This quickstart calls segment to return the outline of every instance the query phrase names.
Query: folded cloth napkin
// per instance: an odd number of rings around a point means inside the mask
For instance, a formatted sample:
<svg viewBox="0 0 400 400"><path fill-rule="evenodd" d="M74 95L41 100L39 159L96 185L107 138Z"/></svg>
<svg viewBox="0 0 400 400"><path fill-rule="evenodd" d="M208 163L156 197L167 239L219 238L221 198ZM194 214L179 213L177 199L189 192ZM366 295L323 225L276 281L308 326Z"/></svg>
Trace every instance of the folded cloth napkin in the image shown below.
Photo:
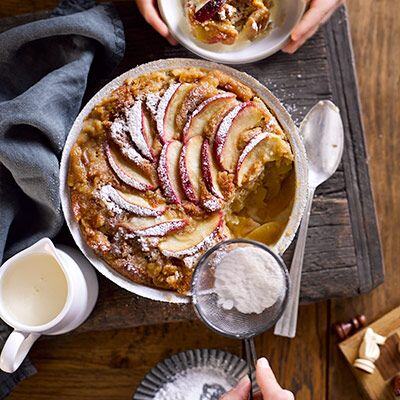
<svg viewBox="0 0 400 400"><path fill-rule="evenodd" d="M96 5L94 1L65 0L61 3L48 19L40 20L10 29L0 35L0 263L43 237L54 237L63 224L59 194L59 160L67 134L79 111L90 73L90 79L110 73L122 58L125 46L123 27L114 7L109 4ZM34 372L34 368L26 361L14 375L0 373L0 399L4 398L20 380ZM0 322L0 346L9 330Z"/></svg>

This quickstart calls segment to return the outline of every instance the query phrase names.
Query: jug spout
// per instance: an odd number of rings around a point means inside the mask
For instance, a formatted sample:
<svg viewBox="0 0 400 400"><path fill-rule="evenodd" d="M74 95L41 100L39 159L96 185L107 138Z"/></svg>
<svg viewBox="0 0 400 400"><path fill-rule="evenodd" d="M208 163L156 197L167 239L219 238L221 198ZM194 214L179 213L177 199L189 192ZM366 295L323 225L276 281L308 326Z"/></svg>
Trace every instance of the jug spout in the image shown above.
<svg viewBox="0 0 400 400"><path fill-rule="evenodd" d="M46 253L56 257L56 254L55 247L52 241L48 238L43 238L28 248L23 252L28 253Z"/></svg>

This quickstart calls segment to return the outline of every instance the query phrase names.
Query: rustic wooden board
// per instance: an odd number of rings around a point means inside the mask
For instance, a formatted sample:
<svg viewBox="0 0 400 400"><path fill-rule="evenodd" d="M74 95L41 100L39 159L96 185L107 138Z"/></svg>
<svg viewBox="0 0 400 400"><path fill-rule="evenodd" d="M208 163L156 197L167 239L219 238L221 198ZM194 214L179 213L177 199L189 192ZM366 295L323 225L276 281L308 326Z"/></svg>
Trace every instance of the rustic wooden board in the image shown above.
<svg viewBox="0 0 400 400"><path fill-rule="evenodd" d="M373 200L370 186L368 168L353 61L346 12L342 7L327 25L293 56L280 53L258 63L236 67L255 77L271 89L287 108L296 122L300 123L307 112L319 99L331 99L340 107L345 128L345 151L342 164L335 175L318 189L313 206L307 243L300 301L304 303L335 297L348 297L369 291L383 281L383 268ZM193 313L190 306L172 306L141 299L121 289L100 277L101 290L98 304L93 314L82 330L115 328L193 318ZM176 57L196 57L183 48L170 46L145 23L129 2L116 2L124 23L127 41L125 57L114 76L139 64L161 58ZM65 228L57 240L71 245L72 240ZM23 22L23 17L4 20L3 28ZM88 89L87 98L100 88L105 82L97 82ZM284 255L285 262L289 265L293 252L293 244Z"/></svg>
<svg viewBox="0 0 400 400"><path fill-rule="evenodd" d="M400 307L398 307L370 325L375 332L388 338L385 343L381 348L381 354L375 364L377 368L372 375L357 369L352 366L358 355L358 351L364 335L365 329L352 336L343 342L339 344L339 347L345 357L357 380L366 398L373 400L394 400L397 398L393 393L390 383L392 377L400 371L400 354L399 350L400 336Z"/></svg>

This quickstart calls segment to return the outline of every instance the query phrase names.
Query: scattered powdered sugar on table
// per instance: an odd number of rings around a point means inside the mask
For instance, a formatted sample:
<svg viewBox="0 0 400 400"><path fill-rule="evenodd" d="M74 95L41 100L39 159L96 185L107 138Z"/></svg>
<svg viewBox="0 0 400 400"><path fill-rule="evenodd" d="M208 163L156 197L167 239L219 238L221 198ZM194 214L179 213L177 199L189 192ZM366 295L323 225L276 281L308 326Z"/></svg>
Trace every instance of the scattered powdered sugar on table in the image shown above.
<svg viewBox="0 0 400 400"><path fill-rule="evenodd" d="M261 249L256 247L238 247L225 254L216 267L215 274L215 291L218 297L218 305L225 309L229 310L235 308L242 313L249 314L253 313L260 314L266 309L274 305L284 292L285 286L285 278L279 265L272 255Z"/></svg>
<svg viewBox="0 0 400 400"><path fill-rule="evenodd" d="M229 383L226 373L214 368L211 371L209 367L195 367L175 375L174 380L163 385L154 397L154 400L194 400L217 399L224 393L232 388L232 384Z"/></svg>

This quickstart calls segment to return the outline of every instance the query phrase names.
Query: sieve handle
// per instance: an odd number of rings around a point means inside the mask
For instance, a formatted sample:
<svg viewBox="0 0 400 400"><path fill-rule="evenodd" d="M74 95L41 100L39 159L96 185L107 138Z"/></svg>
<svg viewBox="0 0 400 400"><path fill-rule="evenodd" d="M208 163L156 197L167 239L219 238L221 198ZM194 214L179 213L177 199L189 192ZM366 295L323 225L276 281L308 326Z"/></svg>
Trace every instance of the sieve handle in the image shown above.
<svg viewBox="0 0 400 400"><path fill-rule="evenodd" d="M244 339L246 358L248 369L248 375L250 380L251 386L250 391L249 400L253 400L254 396L253 395L253 382L255 378L255 374L256 368L257 357L253 338L247 338L249 339Z"/></svg>

